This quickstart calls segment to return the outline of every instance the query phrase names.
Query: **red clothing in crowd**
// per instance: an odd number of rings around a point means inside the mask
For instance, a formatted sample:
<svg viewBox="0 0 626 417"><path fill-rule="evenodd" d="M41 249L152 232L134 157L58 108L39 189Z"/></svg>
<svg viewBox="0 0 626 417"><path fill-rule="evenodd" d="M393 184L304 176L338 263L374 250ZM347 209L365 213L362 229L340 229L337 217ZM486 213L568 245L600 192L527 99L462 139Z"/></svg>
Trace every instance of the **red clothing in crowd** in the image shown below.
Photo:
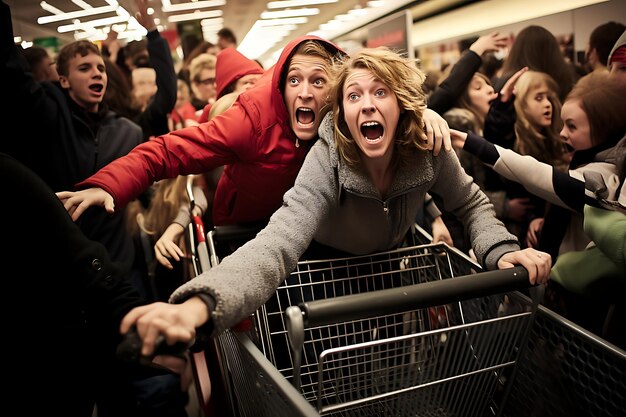
<svg viewBox="0 0 626 417"><path fill-rule="evenodd" d="M155 138L138 146L127 155L111 163L86 180L78 184L76 188L100 187L113 196L116 206L124 206L156 181L181 175L204 173L225 165L216 190L213 211L213 221L215 225L233 224L266 220L281 206L283 194L293 186L295 179L310 146L310 140L295 147L296 137L289 124L289 119L280 84L281 74L288 65L288 59L299 44L307 40L316 40L326 45L329 50L344 52L330 42L315 36L304 36L291 41L284 49L276 65L265 73L253 88L240 94L237 100L231 108L214 119L198 126L181 129Z"/></svg>
<svg viewBox="0 0 626 417"><path fill-rule="evenodd" d="M216 72L216 98L218 99L224 94L224 90L232 83L244 76L252 74L263 74L264 70L257 62L249 59L234 48L226 48L217 55ZM207 104L204 108L202 113L198 120L201 123L208 121L211 104Z"/></svg>

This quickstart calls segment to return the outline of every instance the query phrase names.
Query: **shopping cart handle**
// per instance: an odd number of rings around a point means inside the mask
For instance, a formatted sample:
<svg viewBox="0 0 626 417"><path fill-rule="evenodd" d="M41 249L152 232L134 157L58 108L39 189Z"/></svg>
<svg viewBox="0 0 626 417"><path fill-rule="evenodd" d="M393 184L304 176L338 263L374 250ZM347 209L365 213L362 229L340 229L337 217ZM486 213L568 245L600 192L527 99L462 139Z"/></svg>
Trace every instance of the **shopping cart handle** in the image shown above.
<svg viewBox="0 0 626 417"><path fill-rule="evenodd" d="M357 320L370 317L393 314L433 306L445 304L489 295L518 290L530 287L527 270L523 267L519 266L513 268L484 272L418 284L388 289L299 303L306 327L320 326L338 322Z"/></svg>

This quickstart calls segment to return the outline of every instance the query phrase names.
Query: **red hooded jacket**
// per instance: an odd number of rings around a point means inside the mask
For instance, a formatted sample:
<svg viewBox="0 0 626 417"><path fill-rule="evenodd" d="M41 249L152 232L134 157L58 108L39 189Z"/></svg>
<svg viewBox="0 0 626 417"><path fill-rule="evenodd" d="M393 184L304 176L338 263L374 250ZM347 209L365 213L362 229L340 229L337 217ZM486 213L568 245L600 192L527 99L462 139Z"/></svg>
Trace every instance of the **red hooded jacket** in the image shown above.
<svg viewBox="0 0 626 417"><path fill-rule="evenodd" d="M77 184L77 188L99 187L111 194L117 206L124 206L149 187L153 182L182 175L201 174L221 166L225 167L216 189L213 210L213 221L215 225L236 224L266 220L281 206L283 194L292 187L310 146L295 147L295 135L289 124L288 114L280 86L280 78L290 56L301 42L311 39L324 43L329 50L345 53L332 43L316 36L304 36L295 39L285 46L275 66L266 72L252 89L241 93L232 107L207 123L174 131L168 134L157 137L134 148L130 153L112 162L87 179Z"/></svg>
<svg viewBox="0 0 626 417"><path fill-rule="evenodd" d="M219 53L217 57L216 68L216 98L221 97L225 88L240 78L247 75L254 74L263 74L264 70L257 62L249 59L234 48L226 48Z"/></svg>
<svg viewBox="0 0 626 417"><path fill-rule="evenodd" d="M226 48L217 55L216 72L216 98L218 99L224 94L224 90L232 83L244 76L252 74L263 74L264 70L258 63L246 57L234 48ZM202 114L198 117L197 122L202 123L207 122L212 104L207 104L204 108Z"/></svg>

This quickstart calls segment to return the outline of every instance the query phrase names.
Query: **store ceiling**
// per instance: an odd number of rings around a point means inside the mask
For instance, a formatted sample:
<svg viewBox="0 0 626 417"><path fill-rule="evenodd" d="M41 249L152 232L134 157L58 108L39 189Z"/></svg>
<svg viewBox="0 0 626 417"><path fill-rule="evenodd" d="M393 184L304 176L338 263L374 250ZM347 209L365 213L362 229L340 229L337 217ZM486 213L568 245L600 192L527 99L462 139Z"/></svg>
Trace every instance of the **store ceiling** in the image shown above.
<svg viewBox="0 0 626 417"><path fill-rule="evenodd" d="M473 0L385 0L363 22L347 22L341 25L342 29L330 36L322 36L332 39L362 41L367 34L359 30L367 23L399 9L406 8L411 10L414 19L433 15L457 7L462 4L472 3ZM58 37L61 44L74 41L73 32L59 33L57 27L70 24L72 20L67 20L44 24L37 24L37 18L44 16L53 16L51 12L45 10L40 6L41 0L3 0L11 7L14 35L19 36L27 42L37 38ZM268 10L267 4L269 0L227 0L223 6L199 9L203 11L210 10L222 10L223 26L232 29L240 44L263 12ZM283 47L290 39L319 30L321 24L327 23L338 15L345 14L356 7L366 8L371 2L367 0L340 0L332 3L304 6L318 8L320 13L314 16L309 16L307 23L299 25L284 38L261 56L256 57L261 61L270 59L271 53ZM155 15L160 21L163 30L176 29L177 24L168 21L168 17L184 13L189 13L194 10L163 12L163 4L170 3L174 6L193 3L192 0L149 0L148 6L155 10ZM46 0L46 3L63 12L75 12L90 6L95 8L113 5L116 0ZM133 16L136 10L135 0L117 0L117 3ZM80 18L83 23L91 20L117 16L115 11L94 16ZM197 0L200 4L204 0Z"/></svg>
<svg viewBox="0 0 626 417"><path fill-rule="evenodd" d="M59 33L56 28L60 25L72 23L69 21L57 22L41 25L36 22L39 17L53 15L49 12L44 10L40 5L41 0L4 0L11 7L14 31L14 35L21 36L24 40L31 41L35 38L56 36L64 43L74 40L72 33ZM225 5L202 10L219 10L223 11L224 26L232 29L240 43L266 8L267 1L249 0L227 0ZM309 17L309 22L298 26L296 30L290 33L289 37L292 38L318 29L320 24L325 23L339 14L345 13L358 4L365 4L366 0L341 0L335 3L323 4L312 6L320 9L320 14ZM167 13L162 11L161 0L149 0L149 6L155 9L155 16L159 18L162 24L166 25L165 29L176 29L176 23L168 23L167 18L171 15L191 12L193 10ZM71 0L47 0L47 3L65 12L71 12L83 9ZM132 14L136 11L135 0L117 0L119 4ZM83 0L91 6L98 7L110 5L104 0ZM171 0L172 5L187 3L191 3L191 0ZM96 16L102 18L116 15L114 12ZM82 18L86 21L95 17Z"/></svg>

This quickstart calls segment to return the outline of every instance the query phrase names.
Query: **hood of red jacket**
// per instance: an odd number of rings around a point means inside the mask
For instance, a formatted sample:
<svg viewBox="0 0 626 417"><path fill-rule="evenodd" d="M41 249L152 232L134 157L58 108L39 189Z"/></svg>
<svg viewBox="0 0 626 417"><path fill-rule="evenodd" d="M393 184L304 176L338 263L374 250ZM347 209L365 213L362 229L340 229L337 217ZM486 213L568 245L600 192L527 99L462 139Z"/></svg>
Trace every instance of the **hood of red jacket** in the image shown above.
<svg viewBox="0 0 626 417"><path fill-rule="evenodd" d="M261 124L260 129L264 129L271 124L277 123L281 125L284 133L283 134L291 139L295 138L295 135L289 126L288 118L288 113L284 101L283 92L281 89L281 79L285 76L288 69L288 63L300 44L308 40L315 40L319 42L335 55L340 56L347 56L346 52L331 42L317 36L311 35L307 35L296 38L287 44L283 49L275 65L265 71L254 87L240 94L238 101L248 109L248 113L252 113L252 109L246 104L250 102L265 103L258 106L257 112L261 119Z"/></svg>
<svg viewBox="0 0 626 417"><path fill-rule="evenodd" d="M253 74L263 74L264 70L257 62L249 59L234 48L226 48L217 55L216 72L216 97L220 98L225 88L243 76Z"/></svg>

